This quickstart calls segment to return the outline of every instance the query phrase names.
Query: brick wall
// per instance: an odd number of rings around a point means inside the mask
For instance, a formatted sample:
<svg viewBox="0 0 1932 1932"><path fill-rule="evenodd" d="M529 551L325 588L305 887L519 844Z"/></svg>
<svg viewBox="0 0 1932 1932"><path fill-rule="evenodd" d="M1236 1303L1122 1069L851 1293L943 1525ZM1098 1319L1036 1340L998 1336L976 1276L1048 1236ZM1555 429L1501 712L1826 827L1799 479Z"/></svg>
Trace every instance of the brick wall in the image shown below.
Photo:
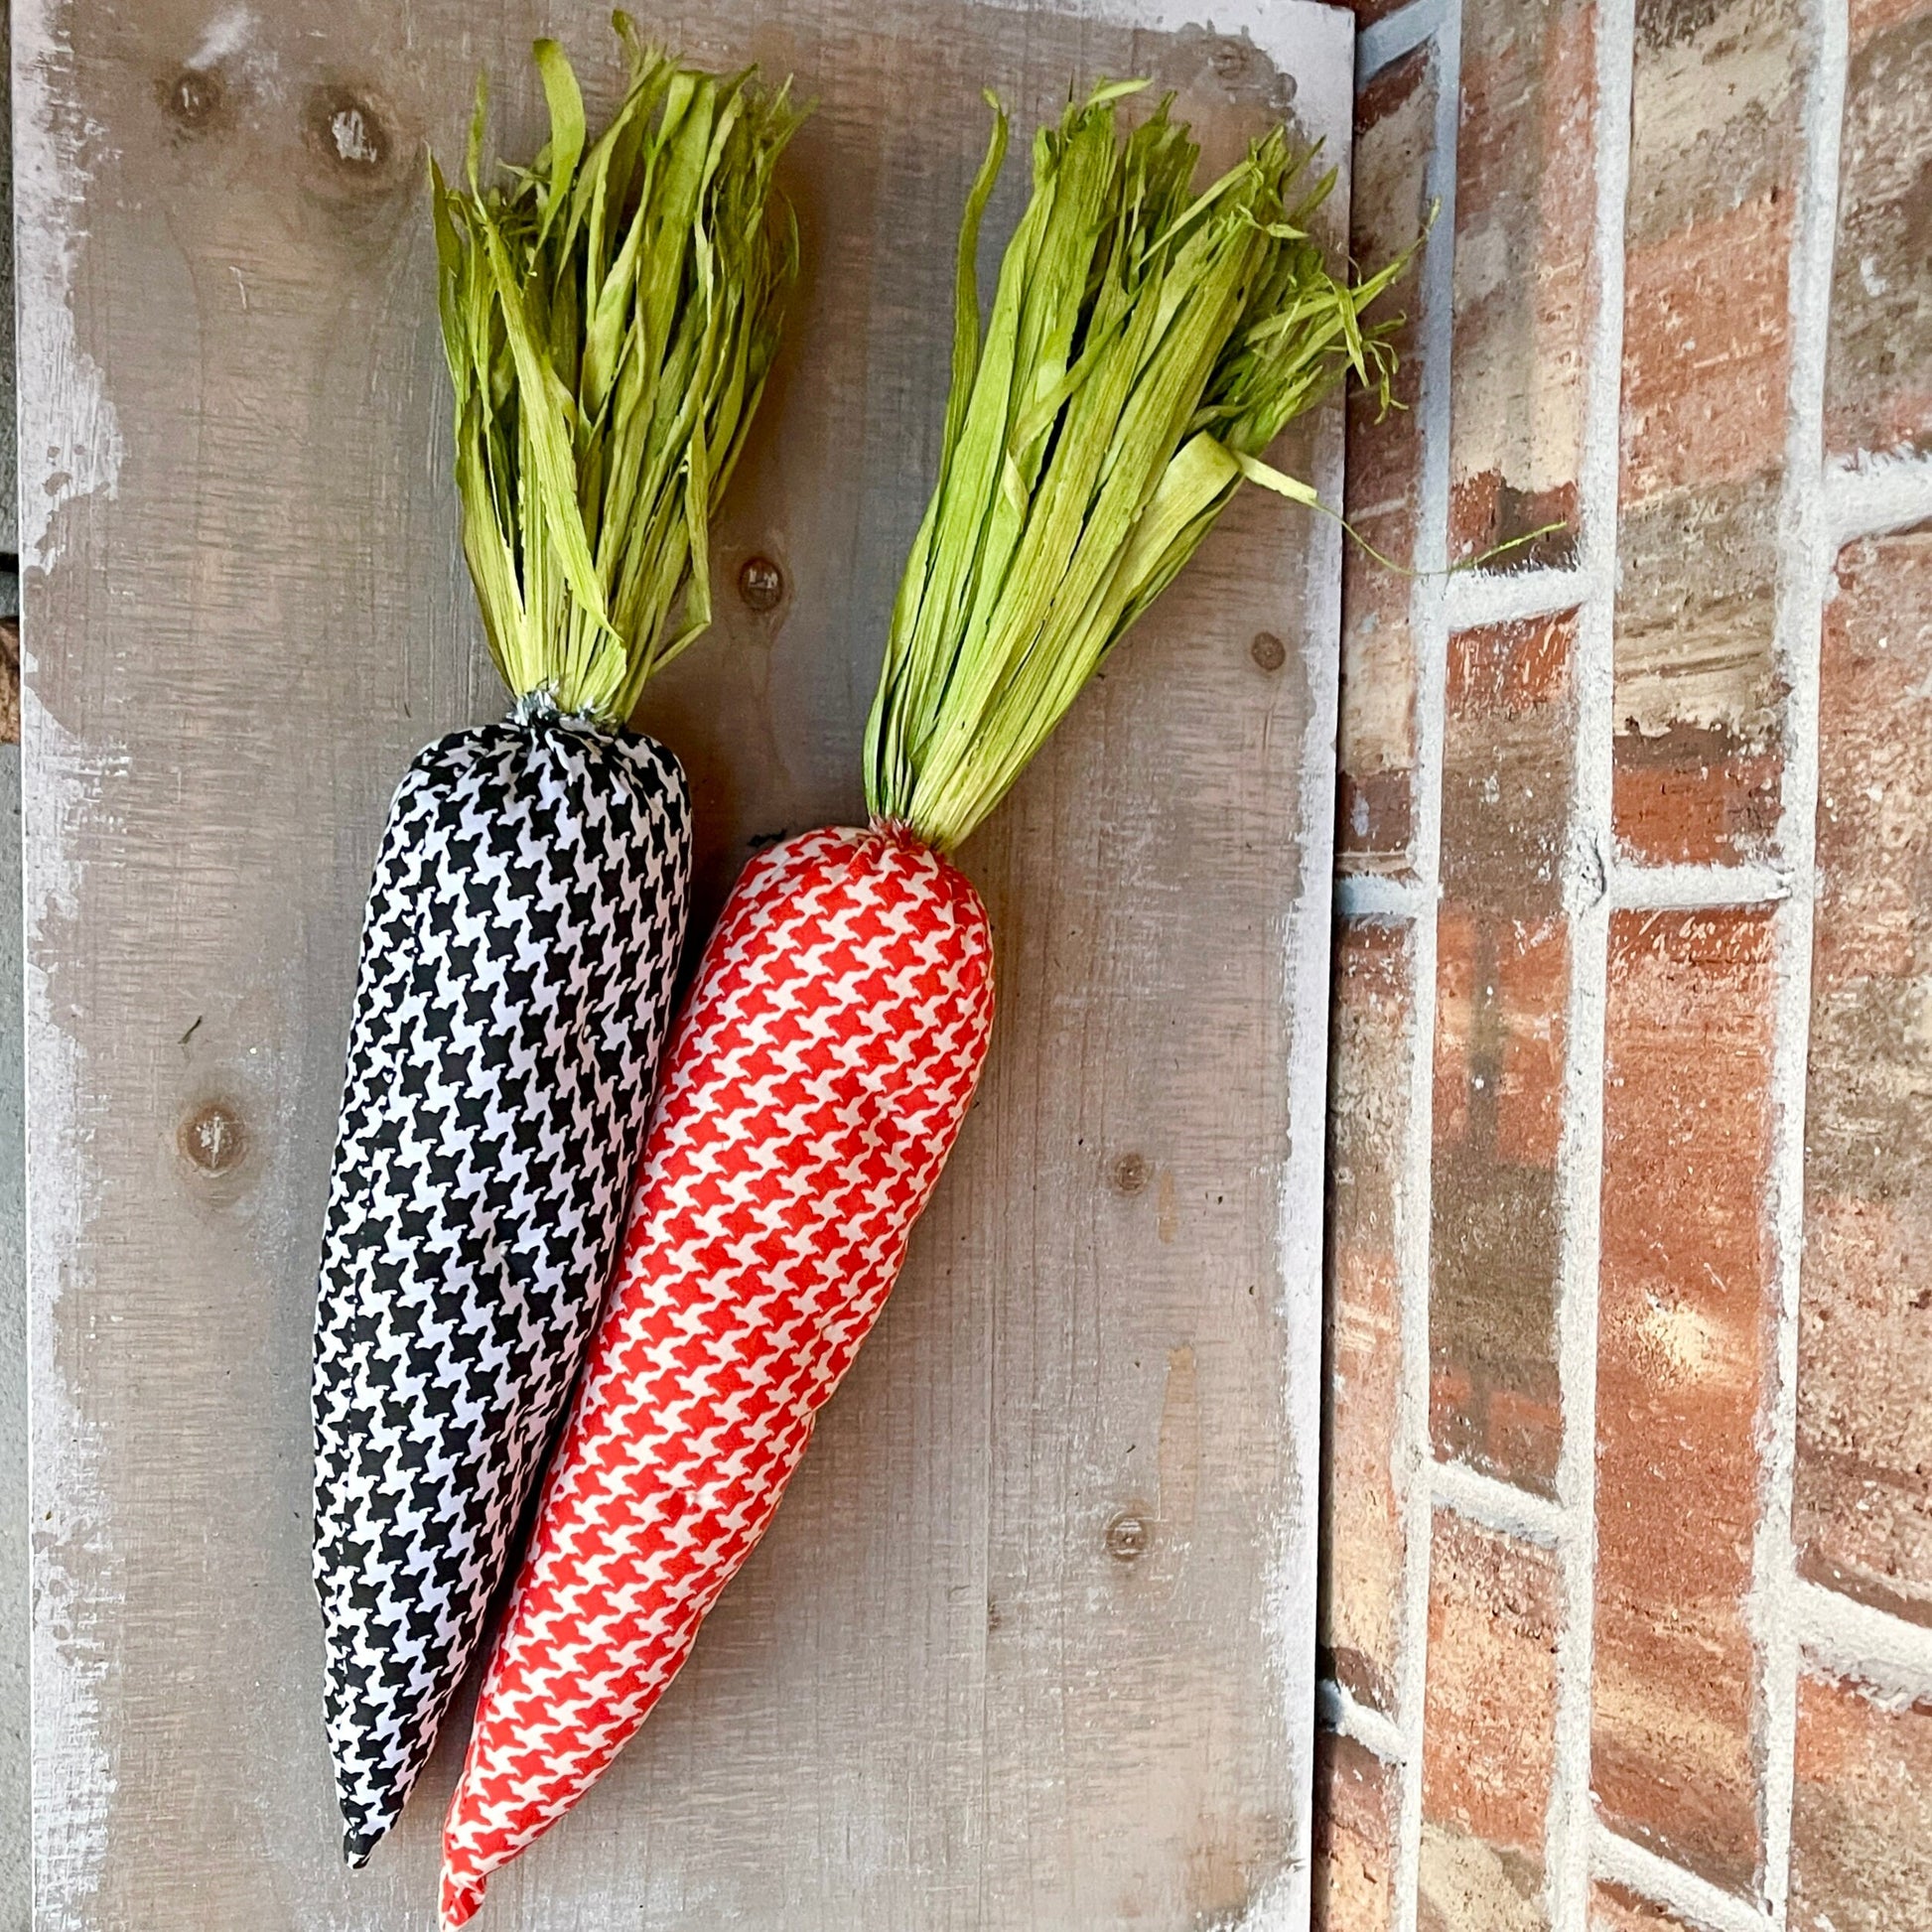
<svg viewBox="0 0 1932 1932"><path fill-rule="evenodd" d="M1405 323L1404 414L1351 414L1349 508L1366 537L1423 576L1347 562L1332 1081L1317 1921L1331 1932L1932 1932L1932 0L1371 0L1359 8L1355 248L1376 261L1440 204ZM1553 521L1564 527L1477 569L1444 570Z"/></svg>

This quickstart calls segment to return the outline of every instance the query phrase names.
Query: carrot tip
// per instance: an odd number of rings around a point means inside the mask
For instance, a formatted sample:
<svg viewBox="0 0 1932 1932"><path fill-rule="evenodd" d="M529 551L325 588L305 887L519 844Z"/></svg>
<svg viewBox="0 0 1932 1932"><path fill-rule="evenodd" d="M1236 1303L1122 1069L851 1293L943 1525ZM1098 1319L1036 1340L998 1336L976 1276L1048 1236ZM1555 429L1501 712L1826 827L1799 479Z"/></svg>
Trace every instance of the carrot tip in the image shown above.
<svg viewBox="0 0 1932 1932"><path fill-rule="evenodd" d="M484 1886L479 1882L459 1880L447 1872L443 1876L441 1892L441 1917L443 1925L452 1932L472 1919L481 1906L484 1895Z"/></svg>

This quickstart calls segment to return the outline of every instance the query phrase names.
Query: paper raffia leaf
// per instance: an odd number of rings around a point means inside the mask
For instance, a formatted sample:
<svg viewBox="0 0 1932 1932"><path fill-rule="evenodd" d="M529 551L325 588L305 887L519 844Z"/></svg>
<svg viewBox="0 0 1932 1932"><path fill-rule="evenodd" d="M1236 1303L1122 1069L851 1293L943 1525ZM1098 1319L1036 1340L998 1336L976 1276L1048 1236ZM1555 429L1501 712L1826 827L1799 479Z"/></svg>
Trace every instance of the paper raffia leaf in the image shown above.
<svg viewBox="0 0 1932 1932"><path fill-rule="evenodd" d="M1279 471L1257 458L1236 452L1231 452L1232 459L1243 478L1286 498L1311 507L1319 503L1319 494L1312 485Z"/></svg>
<svg viewBox="0 0 1932 1932"><path fill-rule="evenodd" d="M431 162L440 319L451 373L466 550L496 663L517 693L545 691L564 713L620 723L647 677L709 621L707 527L763 390L797 264L796 225L773 186L775 163L801 118L784 87L767 92L750 72L722 80L646 48L620 15L631 85L604 132L589 142L581 89L559 46L544 40L534 50L552 126L535 164L486 183L483 163L485 91L481 84L466 154L467 189L455 191Z"/></svg>

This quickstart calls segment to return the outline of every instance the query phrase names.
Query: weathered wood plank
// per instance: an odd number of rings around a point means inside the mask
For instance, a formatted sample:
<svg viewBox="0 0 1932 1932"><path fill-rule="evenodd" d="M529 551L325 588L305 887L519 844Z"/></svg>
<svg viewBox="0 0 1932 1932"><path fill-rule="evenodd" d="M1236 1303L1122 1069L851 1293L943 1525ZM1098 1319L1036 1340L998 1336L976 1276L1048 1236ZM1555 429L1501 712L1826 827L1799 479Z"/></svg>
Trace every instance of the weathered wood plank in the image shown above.
<svg viewBox="0 0 1932 1932"><path fill-rule="evenodd" d="M454 1749L367 1873L341 1870L318 1708L320 1645L307 1576L308 1365L314 1261L361 897L389 789L418 743L499 706L458 555L418 148L456 150L480 63L519 144L538 124L523 49L549 30L598 67L601 8L469 0L153 0L131 13L38 0L17 8L28 458L38 471L28 553L29 1164L36 1530L37 1921L43 1928L393 1928L431 1923L436 1831ZM1245 499L965 860L988 895L1002 946L1003 1020L986 1088L897 1294L769 1536L646 1731L591 1801L491 1891L492 1924L538 1929L726 1925L799 1932L1056 1932L1303 1923L1311 1706L1318 1199L1337 559L1333 531ZM1145 70L1176 87L1220 158L1283 106L1346 156L1348 22L1292 0L1215 9L1219 34L1146 0L1113 16L936 0L723 0L645 20L699 56L793 70L820 108L792 156L809 268L788 349L719 544L719 625L646 707L696 776L711 905L755 838L859 811L857 748L896 573L929 483L946 368L952 230L985 135L979 86L996 84L1028 123L1091 75ZM779 564L785 597L759 616L734 588L750 556ZM1340 451L1332 412L1296 456L1334 494Z"/></svg>

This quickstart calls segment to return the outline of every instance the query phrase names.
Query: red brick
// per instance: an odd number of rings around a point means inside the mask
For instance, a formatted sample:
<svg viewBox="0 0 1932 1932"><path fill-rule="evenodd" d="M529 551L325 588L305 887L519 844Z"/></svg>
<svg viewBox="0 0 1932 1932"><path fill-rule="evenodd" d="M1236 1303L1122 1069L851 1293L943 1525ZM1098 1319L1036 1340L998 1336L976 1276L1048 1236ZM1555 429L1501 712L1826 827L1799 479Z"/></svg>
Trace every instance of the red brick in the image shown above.
<svg viewBox="0 0 1932 1932"><path fill-rule="evenodd" d="M1923 0L1876 0L1854 7L1841 153L1840 205L1827 374L1826 423L1828 448L1835 453L1932 447L1932 7Z"/></svg>
<svg viewBox="0 0 1932 1932"><path fill-rule="evenodd" d="M1343 561L1344 635L1338 736L1337 868L1346 873L1403 873L1413 864L1415 732L1417 661L1409 612L1409 582L1361 555L1350 542ZM1377 547L1396 530L1413 527L1407 516L1358 520L1356 530Z"/></svg>
<svg viewBox="0 0 1932 1932"><path fill-rule="evenodd" d="M1919 874L1932 850L1924 817L1932 791L1932 749L1926 731L1932 710L1932 525L1855 543L1840 553L1824 616L1821 657L1817 861L1821 873L1814 944L1814 977L1821 987L1837 992L1874 979L1911 978L1927 970L1928 888Z"/></svg>
<svg viewBox="0 0 1932 1932"><path fill-rule="evenodd" d="M1457 160L1451 430L1451 535L1456 555L1466 559L1554 521L1569 527L1496 561L1498 569L1573 561L1586 395L1594 180L1593 14L1584 0L1497 0L1463 10L1462 104Z"/></svg>
<svg viewBox="0 0 1932 1932"><path fill-rule="evenodd" d="M1926 0L1851 0L1848 20L1850 51L1855 56L1880 34L1926 11Z"/></svg>
<svg viewBox="0 0 1932 1932"><path fill-rule="evenodd" d="M1613 821L1618 841L1634 858L1655 863L1729 863L1767 856L1775 832L1781 783L1784 687L1776 666L1774 622L1778 541L1778 490L1775 478L1669 493L1626 508L1620 518L1615 642Z"/></svg>
<svg viewBox="0 0 1932 1932"><path fill-rule="evenodd" d="M1409 1118L1414 995L1413 939L1410 928L1354 919L1339 922L1335 946L1330 1038L1325 1414L1319 1622L1324 1668L1366 1704L1392 1715L1402 1595L1403 1543L1398 1511L1399 1404L1402 1372L1397 1240L1398 1202Z"/></svg>
<svg viewBox="0 0 1932 1932"><path fill-rule="evenodd" d="M1745 1612L1760 1480L1757 1431L1770 1363L1771 1241L1767 1218L1774 970L1772 917L1756 909L1615 915L1609 940L1597 1390L1597 1572L1591 1783L1611 1827L1732 1890L1750 1892L1758 1860L1757 1777L1750 1744L1755 1663Z"/></svg>
<svg viewBox="0 0 1932 1932"><path fill-rule="evenodd" d="M1633 857L1652 864L1723 865L1764 856L1775 824L1783 766L1782 748L1759 741L1739 741L1721 727L1678 726L1656 741L1633 736L1618 740L1613 777L1613 815L1621 846Z"/></svg>
<svg viewBox="0 0 1932 1932"><path fill-rule="evenodd" d="M1399 1811L1398 1777L1394 1769L1353 1740L1323 1730L1316 1735L1311 1882L1311 1924L1314 1932L1395 1932L1393 1881Z"/></svg>
<svg viewBox="0 0 1932 1932"><path fill-rule="evenodd" d="M1697 484L1742 481L1782 467L1789 371L1788 275L1792 200L1759 198L1627 253L1619 492L1626 502Z"/></svg>
<svg viewBox="0 0 1932 1932"><path fill-rule="evenodd" d="M1569 965L1566 927L1560 919L1523 921L1446 909L1439 918L1432 1213L1432 1432L1437 1452L1545 1493L1553 1492L1562 1427L1555 1328L1561 1226L1555 1168Z"/></svg>
<svg viewBox="0 0 1932 1932"><path fill-rule="evenodd" d="M1613 814L1618 839L1635 858L1658 863L1727 863L1764 856L1775 828L1782 769L1782 701L1773 628L1788 354L1788 257L1797 174L1803 32L1794 0L1639 0L1633 80L1632 145L1626 212Z"/></svg>
<svg viewBox="0 0 1932 1932"><path fill-rule="evenodd" d="M1439 919L1438 1022L1435 1046L1431 1334L1433 1431L1437 1451L1548 1493L1553 1485L1562 1430L1554 1330L1561 1227L1556 1174L1569 977L1567 931L1561 916L1561 864L1569 827L1575 712L1570 678L1577 618L1567 615L1464 631L1449 640L1443 795L1443 906Z"/></svg>
<svg viewBox="0 0 1932 1932"><path fill-rule="evenodd" d="M1561 863L1569 826L1575 718L1570 681L1578 616L1571 612L1554 617L1467 630L1451 637L1449 648L1441 867L1445 892L1455 902L1499 911L1552 913L1561 905Z"/></svg>
<svg viewBox="0 0 1932 1932"><path fill-rule="evenodd" d="M1630 70L1630 185L1625 212L1626 245L1639 249L1749 202L1783 198L1799 163L1799 99L1806 34L1796 0L1636 0L1636 59Z"/></svg>
<svg viewBox="0 0 1932 1932"><path fill-rule="evenodd" d="M1479 1526L1448 1509L1438 1509L1433 1523L1423 1809L1427 1819L1461 1830L1496 1847L1542 1858L1555 1751L1556 1656L1561 1590L1555 1552Z"/></svg>
<svg viewBox="0 0 1932 1932"><path fill-rule="evenodd" d="M1694 1926L1668 1909L1633 1893L1621 1886L1598 1881L1591 1888L1588 1917L1588 1932L1703 1932L1703 1928Z"/></svg>
<svg viewBox="0 0 1932 1932"><path fill-rule="evenodd" d="M1632 82L1630 171L1625 212L1626 249L1639 252L1670 236L1753 203L1785 199L1795 179L1805 28L1797 0L1638 0Z"/></svg>
<svg viewBox="0 0 1932 1932"><path fill-rule="evenodd" d="M1923 1932L1932 1916L1932 1705L1882 1697L1856 1685L1809 1674L1800 1680L1789 1922L1793 1932Z"/></svg>
<svg viewBox="0 0 1932 1932"><path fill-rule="evenodd" d="M1421 1839L1417 1932L1545 1932L1550 1923L1543 1870L1540 1862L1524 1854L1500 1850L1453 1827L1425 1823Z"/></svg>
<svg viewBox="0 0 1932 1932"><path fill-rule="evenodd" d="M1560 1582L1555 1553L1484 1529L1440 1509L1434 1519L1426 1708L1421 1926L1541 1925L1545 1828L1554 1768Z"/></svg>
<svg viewBox="0 0 1932 1932"><path fill-rule="evenodd" d="M1410 622L1411 579L1378 563L1352 541L1344 549L1338 846L1344 870L1401 870L1412 856L1416 657ZM1438 98L1433 43L1394 62L1365 85L1356 102L1351 210L1351 251L1358 262L1379 265L1407 247L1422 230L1428 214L1428 161ZM1365 542L1401 566L1414 565L1413 537L1420 500L1419 340L1423 279L1419 268L1383 301L1405 318L1394 339L1400 360L1394 385L1398 407L1383 413L1365 392L1349 398L1346 499L1349 516Z"/></svg>
<svg viewBox="0 0 1932 1932"><path fill-rule="evenodd" d="M1841 555L1822 650L1816 900L1806 1132L1806 1240L1801 1295L1795 1529L1804 1574L1920 1622L1932 1622L1932 1033L1925 1021L1932 1008L1932 529L1856 543Z"/></svg>
<svg viewBox="0 0 1932 1932"><path fill-rule="evenodd" d="M20 632L18 617L0 618L0 743L18 743L20 738L19 667Z"/></svg>
<svg viewBox="0 0 1932 1932"><path fill-rule="evenodd" d="M1578 615L1574 610L1551 616L1479 626L1455 633L1450 639L1447 669L1447 707L1452 717L1469 725L1484 719L1510 720L1528 717L1568 699Z"/></svg>
<svg viewBox="0 0 1932 1932"><path fill-rule="evenodd" d="M1386 67L1364 84L1355 101L1350 212L1350 251L1363 266L1378 267L1414 244L1428 223L1430 207L1429 163L1439 99L1434 44L1427 42ZM1352 517L1376 516L1413 508L1419 491L1420 430L1415 407L1420 395L1419 322L1424 309L1421 257L1405 278L1384 297L1374 316L1403 318L1393 340L1399 358L1393 393L1401 407L1383 413L1370 393L1351 392L1346 499ZM1397 561L1412 562L1407 529L1391 531Z"/></svg>

